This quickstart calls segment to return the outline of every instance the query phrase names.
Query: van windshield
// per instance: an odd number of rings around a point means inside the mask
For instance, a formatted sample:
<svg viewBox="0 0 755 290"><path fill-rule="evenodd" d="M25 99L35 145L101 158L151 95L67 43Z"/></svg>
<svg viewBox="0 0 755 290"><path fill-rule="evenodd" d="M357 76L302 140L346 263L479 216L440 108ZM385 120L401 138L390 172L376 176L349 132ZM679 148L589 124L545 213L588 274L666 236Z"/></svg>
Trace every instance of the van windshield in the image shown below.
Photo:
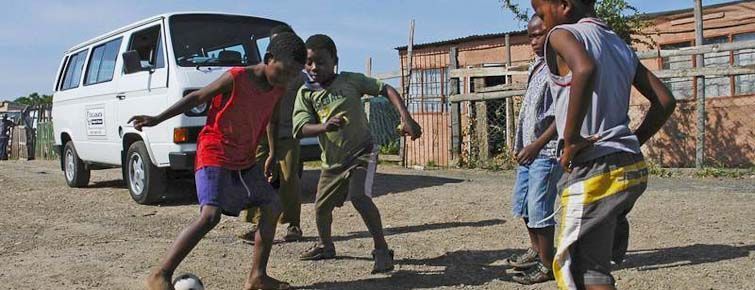
<svg viewBox="0 0 755 290"><path fill-rule="evenodd" d="M285 24L277 21L253 17L207 14L172 15L169 20L174 54L177 65L184 67L215 66L245 66L259 63L269 41L270 30L275 26Z"/></svg>

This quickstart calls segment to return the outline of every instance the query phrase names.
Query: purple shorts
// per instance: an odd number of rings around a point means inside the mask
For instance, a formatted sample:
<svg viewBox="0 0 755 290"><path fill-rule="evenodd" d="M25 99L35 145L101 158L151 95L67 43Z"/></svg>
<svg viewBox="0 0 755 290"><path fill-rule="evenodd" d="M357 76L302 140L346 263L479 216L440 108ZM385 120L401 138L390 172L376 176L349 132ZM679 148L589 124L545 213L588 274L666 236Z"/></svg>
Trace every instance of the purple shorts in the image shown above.
<svg viewBox="0 0 755 290"><path fill-rule="evenodd" d="M197 190L197 195L200 206L210 205L219 207L224 215L234 216L238 216L241 210L245 209L251 206L263 206L275 201L277 197L277 195L272 187L266 180L260 166L255 166L242 170L231 170L219 167L214 167L208 166L200 169L195 172L195 179Z"/></svg>

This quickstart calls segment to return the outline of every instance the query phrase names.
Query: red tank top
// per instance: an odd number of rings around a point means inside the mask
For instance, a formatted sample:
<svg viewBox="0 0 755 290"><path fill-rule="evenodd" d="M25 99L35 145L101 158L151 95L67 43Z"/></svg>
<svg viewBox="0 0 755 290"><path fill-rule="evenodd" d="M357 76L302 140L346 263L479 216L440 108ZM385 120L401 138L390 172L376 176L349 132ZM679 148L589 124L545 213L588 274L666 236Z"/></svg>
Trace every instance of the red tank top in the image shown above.
<svg viewBox="0 0 755 290"><path fill-rule="evenodd" d="M205 125L199 134L195 170L208 166L215 166L233 170L239 170L248 168L254 165L257 145L269 122L276 103L286 90L276 87L267 92L260 91L252 81L248 72L242 67L236 67L229 70L233 80L233 87L230 95L226 98L221 94L215 96L212 100Z"/></svg>

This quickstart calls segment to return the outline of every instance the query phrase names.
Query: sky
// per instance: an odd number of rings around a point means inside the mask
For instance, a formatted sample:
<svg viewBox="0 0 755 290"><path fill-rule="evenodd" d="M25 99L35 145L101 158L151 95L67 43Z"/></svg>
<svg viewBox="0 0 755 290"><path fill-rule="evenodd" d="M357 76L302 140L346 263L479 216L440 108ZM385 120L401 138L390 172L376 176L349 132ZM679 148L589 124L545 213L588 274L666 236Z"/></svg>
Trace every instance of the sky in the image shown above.
<svg viewBox="0 0 755 290"><path fill-rule="evenodd" d="M451 39L470 35L502 32L522 29L524 24L514 20L512 14L502 9L499 0L384 0L374 1L352 0L248 0L178 1L156 0L126 1L102 0L96 1L4 0L3 8L0 14L0 100L10 100L36 92L50 95L56 72L65 50L79 43L129 24L161 13L183 11L216 11L251 15L279 20L289 23L303 38L316 33L329 34L338 46L341 70L364 72L367 57L373 57L373 73L399 70L398 54L394 47L407 45L410 20L415 19L415 44ZM628 0L642 12L654 12L692 7L693 0ZM703 0L703 5L729 2L724 0ZM530 7L529 1L514 0L524 7Z"/></svg>

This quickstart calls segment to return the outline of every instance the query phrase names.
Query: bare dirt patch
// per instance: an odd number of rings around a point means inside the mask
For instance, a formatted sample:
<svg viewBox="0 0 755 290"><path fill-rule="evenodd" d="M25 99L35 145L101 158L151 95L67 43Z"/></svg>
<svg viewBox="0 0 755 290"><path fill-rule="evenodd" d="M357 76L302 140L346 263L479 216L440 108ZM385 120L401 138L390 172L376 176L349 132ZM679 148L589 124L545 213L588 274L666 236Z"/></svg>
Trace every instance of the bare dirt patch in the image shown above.
<svg viewBox="0 0 755 290"><path fill-rule="evenodd" d="M376 190L382 196L375 198L384 220L388 242L396 252L398 269L391 275L371 275L371 240L356 211L349 205L335 211L334 233L339 258L331 261L299 262L297 256L315 242L312 199L317 170L305 171L305 196L309 202L303 206L303 228L307 238L304 242L275 244L269 273L303 289L413 289L417 288L484 289L554 289L554 282L533 286L520 286L507 280L511 272L502 262L509 254L524 250L527 242L522 222L510 217L510 202L513 174L476 171L415 171L383 166L377 179ZM73 189L67 187L56 162L33 162L9 161L0 164L0 289L142 289L142 279L157 262L178 232L198 214L190 183L178 184L173 190L175 196L158 206L142 206L133 202L120 179L120 170L95 171L89 188ZM614 272L621 289L755 289L755 179L704 179L681 178L652 178L649 189L639 201L631 215L632 231L629 254L625 265ZM250 266L251 248L234 237L247 226L233 218L226 218L192 253L178 271L195 273L202 278L208 289L240 289Z"/></svg>

